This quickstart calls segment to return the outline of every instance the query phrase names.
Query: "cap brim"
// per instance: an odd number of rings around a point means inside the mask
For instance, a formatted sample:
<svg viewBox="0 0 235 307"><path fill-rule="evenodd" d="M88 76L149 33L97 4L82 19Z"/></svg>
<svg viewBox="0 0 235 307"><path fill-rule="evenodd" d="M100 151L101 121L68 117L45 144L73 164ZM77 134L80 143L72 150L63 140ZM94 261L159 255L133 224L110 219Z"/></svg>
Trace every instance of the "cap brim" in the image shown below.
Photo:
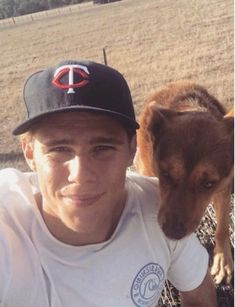
<svg viewBox="0 0 235 307"><path fill-rule="evenodd" d="M86 106L82 106L76 105L77 106L72 106L55 110L50 111L39 115L29 119L25 121L21 124L16 127L12 132L13 135L18 135L22 134L26 132L38 121L52 114L67 112L72 112L76 111L81 112L85 112L86 111L94 113L99 113L106 114L121 121L122 123L128 127L135 129L139 129L139 124L134 120L122 114L115 112L98 108Z"/></svg>

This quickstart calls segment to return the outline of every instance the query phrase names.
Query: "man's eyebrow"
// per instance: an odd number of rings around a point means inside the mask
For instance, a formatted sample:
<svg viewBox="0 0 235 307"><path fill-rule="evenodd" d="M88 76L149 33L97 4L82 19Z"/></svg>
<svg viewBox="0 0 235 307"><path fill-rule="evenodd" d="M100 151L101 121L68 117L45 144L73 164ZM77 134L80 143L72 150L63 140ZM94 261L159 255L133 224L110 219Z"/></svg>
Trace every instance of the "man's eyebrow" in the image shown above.
<svg viewBox="0 0 235 307"><path fill-rule="evenodd" d="M100 136L102 137L95 137L90 140L90 143L91 145L99 143L103 143L116 145L120 145L124 144L124 141L119 138L115 137L106 137Z"/></svg>
<svg viewBox="0 0 235 307"><path fill-rule="evenodd" d="M114 137L105 137L101 136L99 137L95 137L90 139L89 144L93 145L98 143L102 143L114 145L120 145L124 144L124 140L123 142L120 138ZM43 144L46 146L51 147L63 145L73 145L76 143L74 139L68 138L64 138L62 139L49 139L44 141Z"/></svg>
<svg viewBox="0 0 235 307"><path fill-rule="evenodd" d="M75 143L73 139L65 138L67 139L49 139L44 141L43 144L50 147L62 145L67 145L71 144L70 145Z"/></svg>

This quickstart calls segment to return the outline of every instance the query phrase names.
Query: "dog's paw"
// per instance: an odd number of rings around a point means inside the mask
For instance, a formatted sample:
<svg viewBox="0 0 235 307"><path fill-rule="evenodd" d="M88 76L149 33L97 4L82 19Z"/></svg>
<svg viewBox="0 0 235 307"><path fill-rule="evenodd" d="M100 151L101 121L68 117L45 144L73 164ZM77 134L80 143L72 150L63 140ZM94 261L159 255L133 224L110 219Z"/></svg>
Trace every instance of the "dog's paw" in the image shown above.
<svg viewBox="0 0 235 307"><path fill-rule="evenodd" d="M231 282L233 269L233 263L232 256L230 250L226 251L228 252L223 252L215 249L214 253L213 264L211 268L211 273L213 277L216 284L220 284L223 280L228 284Z"/></svg>

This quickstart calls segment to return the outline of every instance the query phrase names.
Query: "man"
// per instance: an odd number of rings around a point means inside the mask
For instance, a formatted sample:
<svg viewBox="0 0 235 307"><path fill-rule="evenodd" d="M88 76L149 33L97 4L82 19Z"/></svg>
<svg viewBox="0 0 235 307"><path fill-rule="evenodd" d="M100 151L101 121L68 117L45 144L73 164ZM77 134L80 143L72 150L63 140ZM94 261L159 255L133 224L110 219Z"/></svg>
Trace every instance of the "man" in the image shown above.
<svg viewBox="0 0 235 307"><path fill-rule="evenodd" d="M136 131L138 124L135 119L131 96L125 80L119 72L106 66L91 62L64 61L57 66L34 74L27 80L24 90L24 99L28 118L13 131L13 135L21 135L22 148L26 160L33 173L23 173L13 169L5 169L0 172L0 307L11 307L76 307L107 307L156 306L167 277L180 290L183 306L217 307L214 286L208 271L208 254L193 235L179 241L171 241L164 236L157 222L157 214L159 199L157 179L141 177L136 174L126 173L126 169L132 164L136 149Z"/></svg>

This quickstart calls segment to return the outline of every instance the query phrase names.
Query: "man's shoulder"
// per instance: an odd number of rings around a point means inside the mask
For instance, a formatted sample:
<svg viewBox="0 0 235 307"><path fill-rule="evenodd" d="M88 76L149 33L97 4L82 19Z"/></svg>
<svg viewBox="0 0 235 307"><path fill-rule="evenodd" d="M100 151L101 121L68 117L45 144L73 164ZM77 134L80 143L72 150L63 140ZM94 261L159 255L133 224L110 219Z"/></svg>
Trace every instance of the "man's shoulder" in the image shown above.
<svg viewBox="0 0 235 307"><path fill-rule="evenodd" d="M143 211L154 212L154 215L156 215L157 209L159 207L160 199L159 186L159 182L157 178L155 177L148 177L140 175L134 172L127 172L127 178L128 194L131 195L131 199L133 200L134 199L136 204L137 202Z"/></svg>
<svg viewBox="0 0 235 307"><path fill-rule="evenodd" d="M133 185L133 189L136 189L142 191L146 191L151 192L155 194L158 194L159 192L159 181L157 177L150 177L144 176L132 171L128 171L127 174L127 183L128 181L131 182Z"/></svg>
<svg viewBox="0 0 235 307"><path fill-rule="evenodd" d="M5 192L13 185L22 180L23 173L16 169L12 168L6 168L0 170L0 195Z"/></svg>
<svg viewBox="0 0 235 307"><path fill-rule="evenodd" d="M0 170L0 208L6 207L5 206L5 204L8 208L13 207L14 200L20 202L24 203L27 199L31 199L33 194L33 185L32 183L33 173L24 173L16 169L11 168L8 168ZM11 204L11 206L8 205Z"/></svg>
<svg viewBox="0 0 235 307"><path fill-rule="evenodd" d="M26 178L25 173L24 173L19 170L12 168L7 168L5 169L1 169L0 172L0 195L2 195L4 193L9 191L14 186L20 184L26 180Z"/></svg>

